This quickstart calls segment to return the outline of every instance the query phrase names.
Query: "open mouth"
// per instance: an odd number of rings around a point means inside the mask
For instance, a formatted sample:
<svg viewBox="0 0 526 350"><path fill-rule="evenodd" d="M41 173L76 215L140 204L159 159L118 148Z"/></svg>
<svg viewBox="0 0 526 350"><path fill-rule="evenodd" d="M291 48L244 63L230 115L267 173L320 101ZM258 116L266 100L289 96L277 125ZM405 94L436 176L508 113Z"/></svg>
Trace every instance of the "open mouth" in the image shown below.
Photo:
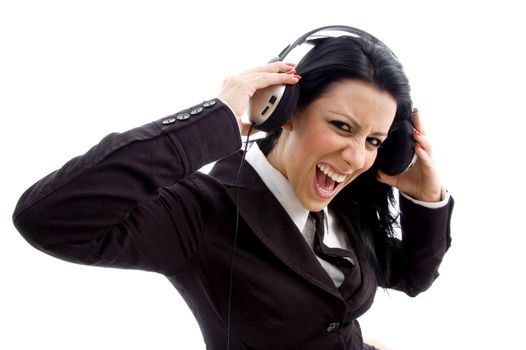
<svg viewBox="0 0 526 350"><path fill-rule="evenodd" d="M344 182L348 175L344 174L337 173L332 167L325 163L318 163L316 169L316 176L315 187L318 193L321 197L328 198L332 197L335 193L341 183Z"/></svg>

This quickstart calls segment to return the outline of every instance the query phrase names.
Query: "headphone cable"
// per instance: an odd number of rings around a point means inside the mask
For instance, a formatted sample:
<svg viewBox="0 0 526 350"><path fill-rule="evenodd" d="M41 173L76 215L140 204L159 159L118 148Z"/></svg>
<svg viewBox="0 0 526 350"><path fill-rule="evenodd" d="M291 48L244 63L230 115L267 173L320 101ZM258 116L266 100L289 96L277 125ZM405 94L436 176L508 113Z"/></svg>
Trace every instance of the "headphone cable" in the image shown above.
<svg viewBox="0 0 526 350"><path fill-rule="evenodd" d="M236 182L236 193L235 197L236 213L236 217L235 230L231 255L230 267L229 280L228 303L227 314L227 345L226 350L230 350L230 339L231 317L231 306L232 296L233 278L234 264L235 252L237 243L237 239L239 224L239 184L241 172L245 159L248 147L250 135L255 124L256 123L252 122L249 127L245 144L244 150L241 161L238 171Z"/></svg>

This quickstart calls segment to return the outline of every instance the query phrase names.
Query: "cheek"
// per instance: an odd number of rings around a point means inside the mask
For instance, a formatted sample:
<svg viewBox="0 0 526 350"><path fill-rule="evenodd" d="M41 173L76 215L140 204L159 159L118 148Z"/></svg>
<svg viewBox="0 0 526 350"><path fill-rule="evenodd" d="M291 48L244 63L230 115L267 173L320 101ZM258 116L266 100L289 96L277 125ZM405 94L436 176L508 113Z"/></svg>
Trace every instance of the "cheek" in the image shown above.
<svg viewBox="0 0 526 350"><path fill-rule="evenodd" d="M308 157L308 152L305 148L305 144L303 143L301 139L295 138L290 138L287 142L285 147L283 150L283 164L286 174L284 174L292 185L296 183L302 178L301 174L305 172L306 157Z"/></svg>
<svg viewBox="0 0 526 350"><path fill-rule="evenodd" d="M376 159L378 152L377 150L370 152L367 154L366 163L366 169L364 170L368 170L374 163Z"/></svg>
<svg viewBox="0 0 526 350"><path fill-rule="evenodd" d="M364 167L359 170L360 171L355 172L353 177L342 187L344 187L351 183L352 182L359 176L365 172L370 169L376 159L377 154L376 150L375 152L371 152L367 154L366 159L364 165Z"/></svg>
<svg viewBox="0 0 526 350"><path fill-rule="evenodd" d="M356 176L357 176L365 172L371 168L375 161L377 156L377 151L370 151L372 152L367 152L367 154L365 156L365 161L363 167L364 168L361 168Z"/></svg>
<svg viewBox="0 0 526 350"><path fill-rule="evenodd" d="M286 163L285 165L288 179L292 186L296 192L300 191L307 186L309 186L313 173L313 169L317 160L317 149L316 142L304 142L306 139L298 139L288 144L287 151Z"/></svg>

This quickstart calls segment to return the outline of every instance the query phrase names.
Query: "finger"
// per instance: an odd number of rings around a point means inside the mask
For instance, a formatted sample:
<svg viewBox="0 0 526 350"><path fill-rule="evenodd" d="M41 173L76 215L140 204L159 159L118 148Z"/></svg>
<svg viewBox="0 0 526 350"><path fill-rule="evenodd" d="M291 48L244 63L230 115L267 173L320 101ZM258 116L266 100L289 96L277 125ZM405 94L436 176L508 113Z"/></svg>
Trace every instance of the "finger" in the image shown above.
<svg viewBox="0 0 526 350"><path fill-rule="evenodd" d="M255 74L251 79L253 80L253 86L257 89L261 89L272 85L285 84L294 84L298 82L301 78L301 77L295 74L294 75L295 71L291 71L291 74L285 73L263 73L263 72Z"/></svg>
<svg viewBox="0 0 526 350"><path fill-rule="evenodd" d="M390 176L386 174L380 170L378 170L376 176L378 181L388 185L392 187L396 187L398 180L395 176Z"/></svg>
<svg viewBox="0 0 526 350"><path fill-rule="evenodd" d="M276 73L287 72L294 69L295 68L295 64L282 62L283 61L278 61L270 63L269 63L265 65L257 67L251 70L253 72L271 72Z"/></svg>
<svg viewBox="0 0 526 350"><path fill-rule="evenodd" d="M434 168L434 164L432 159L430 155L423 148L420 144L417 144L415 148L415 152L423 168L428 169L428 171Z"/></svg>
<svg viewBox="0 0 526 350"><path fill-rule="evenodd" d="M431 158L432 156L432 148L431 144L426 136L421 133L416 129L413 132L413 136L416 141L426 152Z"/></svg>
<svg viewBox="0 0 526 350"><path fill-rule="evenodd" d="M418 108L414 107L412 113L412 122L414 126L420 133L425 135L425 131Z"/></svg>

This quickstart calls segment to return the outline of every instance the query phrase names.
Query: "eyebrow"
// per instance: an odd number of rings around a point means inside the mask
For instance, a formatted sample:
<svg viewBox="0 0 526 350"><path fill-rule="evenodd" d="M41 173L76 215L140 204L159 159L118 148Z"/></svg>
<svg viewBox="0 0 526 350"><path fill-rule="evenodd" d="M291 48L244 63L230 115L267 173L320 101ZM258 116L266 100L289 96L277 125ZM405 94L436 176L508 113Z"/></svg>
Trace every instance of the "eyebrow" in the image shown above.
<svg viewBox="0 0 526 350"><path fill-rule="evenodd" d="M335 111L331 110L329 110L329 112L337 115L342 116L350 120L355 128L359 130L362 128L361 124L351 115ZM376 132L370 135L373 136L380 136L387 137L387 134L382 132Z"/></svg>

